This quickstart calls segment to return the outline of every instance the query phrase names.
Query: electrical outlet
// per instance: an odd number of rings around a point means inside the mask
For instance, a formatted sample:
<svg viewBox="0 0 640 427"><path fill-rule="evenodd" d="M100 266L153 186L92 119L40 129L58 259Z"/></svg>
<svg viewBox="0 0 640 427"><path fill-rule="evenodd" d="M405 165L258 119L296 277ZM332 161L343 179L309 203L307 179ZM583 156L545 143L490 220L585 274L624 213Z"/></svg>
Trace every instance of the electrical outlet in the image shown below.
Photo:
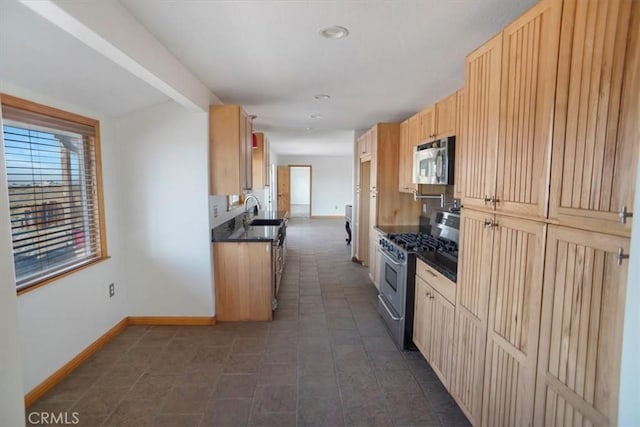
<svg viewBox="0 0 640 427"><path fill-rule="evenodd" d="M114 297L115 293L115 287L114 283L110 283L108 288L109 292L109 298Z"/></svg>
<svg viewBox="0 0 640 427"><path fill-rule="evenodd" d="M427 206L428 205L424 204L422 206L423 215L424 213L426 216L427 212Z"/></svg>
<svg viewBox="0 0 640 427"><path fill-rule="evenodd" d="M218 207L219 206L215 205L213 207L213 214L214 218L217 218L218 216Z"/></svg>

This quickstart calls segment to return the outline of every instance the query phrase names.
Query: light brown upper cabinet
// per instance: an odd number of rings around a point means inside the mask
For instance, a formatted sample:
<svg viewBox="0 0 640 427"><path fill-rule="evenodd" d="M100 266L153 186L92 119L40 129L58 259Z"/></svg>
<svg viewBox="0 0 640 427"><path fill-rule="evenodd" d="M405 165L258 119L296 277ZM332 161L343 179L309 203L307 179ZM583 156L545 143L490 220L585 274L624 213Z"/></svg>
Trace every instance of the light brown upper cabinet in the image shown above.
<svg viewBox="0 0 640 427"><path fill-rule="evenodd" d="M483 209L487 209L488 200L495 190L495 175L496 151L498 136L500 101L500 86L502 43L502 32L466 57L464 125L463 129L464 143L457 152L461 158L461 167L464 171L462 177L462 202L463 206Z"/></svg>
<svg viewBox="0 0 640 427"><path fill-rule="evenodd" d="M461 89L456 92L457 99L456 104L456 129L455 133L456 137L455 145L456 145L455 151L454 180L454 198L461 198L464 178L464 172L461 153L462 153L464 142L463 128L464 122L464 89Z"/></svg>
<svg viewBox="0 0 640 427"><path fill-rule="evenodd" d="M415 146L411 138L410 131L410 118L400 124L399 160L399 191L405 193L413 193L417 186L413 183L413 158Z"/></svg>
<svg viewBox="0 0 640 427"><path fill-rule="evenodd" d="M269 170L270 166L269 153L269 143L268 139L264 133L258 132L260 133L254 133L254 137L256 141L256 145L252 148L252 161L253 169L252 173L253 177L253 189L258 190L270 185L270 175Z"/></svg>
<svg viewBox="0 0 640 427"><path fill-rule="evenodd" d="M227 195L243 194L252 189L252 125L250 119L240 106L236 105L210 106L209 119L210 129L209 133L210 183L210 194Z"/></svg>
<svg viewBox="0 0 640 427"><path fill-rule="evenodd" d="M552 173L549 207L549 217L560 224L629 237L632 220L630 216L633 206L640 136L638 95L640 91L640 55L639 51L640 25L640 2L628 0L590 1L565 0L561 33L553 144Z"/></svg>
<svg viewBox="0 0 640 427"><path fill-rule="evenodd" d="M457 91L435 105L435 124L433 138L438 139L454 135L456 134L457 108L457 97L458 99Z"/></svg>
<svg viewBox="0 0 640 427"><path fill-rule="evenodd" d="M358 152L358 156L361 160L370 157L372 153L372 136L369 130L362 135L358 138L357 142Z"/></svg>
<svg viewBox="0 0 640 427"><path fill-rule="evenodd" d="M617 426L618 400L622 341L628 261L620 257L618 253L628 254L629 239L621 237L557 226L549 226L547 239L537 381L533 425L592 425Z"/></svg>
<svg viewBox="0 0 640 427"><path fill-rule="evenodd" d="M420 130L418 143L420 143L434 139L436 134L436 111L435 106L432 105L418 113L420 118Z"/></svg>
<svg viewBox="0 0 640 427"><path fill-rule="evenodd" d="M497 154L496 189L492 194L490 202L498 211L536 219L546 219L548 182L550 171L549 156L550 158L559 35L560 28L561 2L556 0L542 0L504 29L503 36L501 86L500 121Z"/></svg>

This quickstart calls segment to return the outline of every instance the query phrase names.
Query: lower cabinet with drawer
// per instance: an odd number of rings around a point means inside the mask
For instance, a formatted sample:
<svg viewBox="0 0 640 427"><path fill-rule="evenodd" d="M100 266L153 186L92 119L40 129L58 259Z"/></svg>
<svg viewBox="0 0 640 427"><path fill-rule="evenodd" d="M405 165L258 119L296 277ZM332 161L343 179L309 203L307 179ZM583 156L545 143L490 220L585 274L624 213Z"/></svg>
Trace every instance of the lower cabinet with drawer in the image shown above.
<svg viewBox="0 0 640 427"><path fill-rule="evenodd" d="M415 306L413 339L416 345L425 358L430 364L445 386L448 387L451 379L453 354L453 348L455 284L433 269L418 259L416 263L416 283Z"/></svg>

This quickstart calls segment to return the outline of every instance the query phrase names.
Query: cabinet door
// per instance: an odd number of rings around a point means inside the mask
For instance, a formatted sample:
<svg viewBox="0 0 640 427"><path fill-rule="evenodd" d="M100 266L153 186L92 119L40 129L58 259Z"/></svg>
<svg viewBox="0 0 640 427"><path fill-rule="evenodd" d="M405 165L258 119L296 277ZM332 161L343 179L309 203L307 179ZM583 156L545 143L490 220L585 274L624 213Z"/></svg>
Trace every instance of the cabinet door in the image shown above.
<svg viewBox="0 0 640 427"><path fill-rule="evenodd" d="M456 302L458 307L467 311L480 321L486 322L487 316L491 269L491 257L493 228L488 226L488 222L494 221L494 215L486 213L464 209L461 216L460 242Z"/></svg>
<svg viewBox="0 0 640 427"><path fill-rule="evenodd" d="M618 398L623 322L628 260L618 260L618 250L628 253L629 239L558 226L549 226L546 249L544 283L535 407L534 425L617 425Z"/></svg>
<svg viewBox="0 0 640 427"><path fill-rule="evenodd" d="M429 360L430 356L430 346L431 342L430 338L432 318L432 313L430 296L433 292L432 288L423 280L416 275L416 289L415 300L414 321L413 340L416 345L425 359Z"/></svg>
<svg viewBox="0 0 640 427"><path fill-rule="evenodd" d="M463 209L461 218L460 247L456 301L456 313L454 339L454 371L451 391L457 402L474 425L479 425L481 420L483 383L490 277L491 272L492 228L485 225L485 221L493 221L493 215L467 209Z"/></svg>
<svg viewBox="0 0 640 427"><path fill-rule="evenodd" d="M628 0L595 1L565 0L561 33L553 148L553 163L549 212L549 216L561 224L624 236L630 236L631 218L622 221L619 214L625 209L632 211L640 135L639 118L640 68L640 2Z"/></svg>
<svg viewBox="0 0 640 427"><path fill-rule="evenodd" d="M240 160L239 170L240 172L240 190L243 194L251 188L252 184L247 181L247 177L249 176L247 160L247 156L249 155L251 147L252 146L248 145L252 143L248 141L247 128L247 123L249 119L245 112L241 110L240 114L239 129L240 140L238 148L240 152L239 156Z"/></svg>
<svg viewBox="0 0 640 427"><path fill-rule="evenodd" d="M456 133L457 105L457 93L452 94L435 105L435 125L434 136L438 139L455 135Z"/></svg>
<svg viewBox="0 0 640 427"><path fill-rule="evenodd" d="M546 205L550 167L549 158L552 130L561 7L561 2L554 0L542 0L503 30L500 126L495 199L497 212L506 212L536 219L546 218Z"/></svg>
<svg viewBox="0 0 640 427"><path fill-rule="evenodd" d="M405 193L413 193L415 186L413 183L413 145L410 138L409 131L409 119L400 124L399 164L399 191Z"/></svg>
<svg viewBox="0 0 640 427"><path fill-rule="evenodd" d="M454 324L455 312L454 305L449 302L442 296L438 292L434 291L429 298L432 305L433 316L430 328L431 332L430 358L429 362L447 388L450 388L450 384L452 371Z"/></svg>
<svg viewBox="0 0 640 427"><path fill-rule="evenodd" d="M492 205L485 203L485 198L490 197L495 193L495 168L499 121L502 39L502 32L468 56L466 60L465 89L465 126L464 133L465 141L461 153L464 158L465 172L462 193L462 204L466 207L473 207L483 209L491 209Z"/></svg>
<svg viewBox="0 0 640 427"><path fill-rule="evenodd" d="M479 426L481 422L484 365L486 341L486 327L474 316L465 310L460 310L456 306L454 329L454 357L453 364L454 368L451 388L448 389L473 426Z"/></svg>
<svg viewBox="0 0 640 427"><path fill-rule="evenodd" d="M487 426L508 425L526 426L532 424L541 303L543 275L545 224L541 223L497 215L494 234L487 341L484 381L482 424Z"/></svg>
<svg viewBox="0 0 640 427"><path fill-rule="evenodd" d="M463 184L465 173L465 167L463 151L464 143L464 137L463 133L464 125L464 89L462 89L457 91L456 111L456 128L455 153L454 176L454 198L461 198L463 193Z"/></svg>
<svg viewBox="0 0 640 427"><path fill-rule="evenodd" d="M264 188L265 184L265 137L263 133L255 133L254 136L256 140L256 146L252 148L252 169L253 189L256 190Z"/></svg>
<svg viewBox="0 0 640 427"><path fill-rule="evenodd" d="M435 105L425 109L419 113L420 119L420 126L419 143L435 139L436 133L436 114Z"/></svg>

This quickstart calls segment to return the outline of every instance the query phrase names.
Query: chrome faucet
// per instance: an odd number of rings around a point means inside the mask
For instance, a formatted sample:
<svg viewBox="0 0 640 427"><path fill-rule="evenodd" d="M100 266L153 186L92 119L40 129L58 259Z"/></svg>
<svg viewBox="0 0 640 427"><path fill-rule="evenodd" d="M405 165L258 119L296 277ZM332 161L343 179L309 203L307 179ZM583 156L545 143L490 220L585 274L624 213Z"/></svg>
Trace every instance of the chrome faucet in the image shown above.
<svg viewBox="0 0 640 427"><path fill-rule="evenodd" d="M261 210L261 205L259 200L255 195L251 194L247 196L246 195L244 202L244 210L246 214L248 212L248 208L247 204L248 200L253 199L254 199L259 210L260 208Z"/></svg>

